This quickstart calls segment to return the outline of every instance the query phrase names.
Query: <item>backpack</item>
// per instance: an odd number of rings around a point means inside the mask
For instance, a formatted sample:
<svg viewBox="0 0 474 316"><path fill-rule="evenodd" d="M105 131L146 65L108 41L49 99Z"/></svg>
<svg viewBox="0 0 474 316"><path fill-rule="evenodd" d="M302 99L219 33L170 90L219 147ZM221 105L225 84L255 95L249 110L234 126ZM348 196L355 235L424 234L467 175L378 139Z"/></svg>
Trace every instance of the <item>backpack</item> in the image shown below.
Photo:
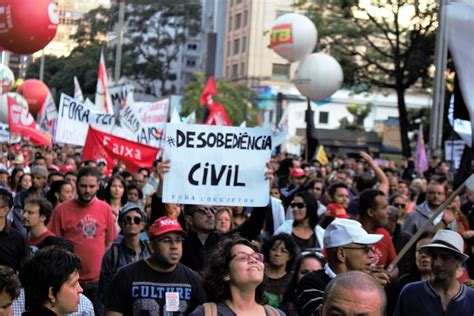
<svg viewBox="0 0 474 316"><path fill-rule="evenodd" d="M204 310L204 315L207 316L217 316L217 306L215 303L209 302L211 303L205 303L203 304ZM269 305L264 305L265 312L267 315L274 316L279 316L280 314L277 309Z"/></svg>

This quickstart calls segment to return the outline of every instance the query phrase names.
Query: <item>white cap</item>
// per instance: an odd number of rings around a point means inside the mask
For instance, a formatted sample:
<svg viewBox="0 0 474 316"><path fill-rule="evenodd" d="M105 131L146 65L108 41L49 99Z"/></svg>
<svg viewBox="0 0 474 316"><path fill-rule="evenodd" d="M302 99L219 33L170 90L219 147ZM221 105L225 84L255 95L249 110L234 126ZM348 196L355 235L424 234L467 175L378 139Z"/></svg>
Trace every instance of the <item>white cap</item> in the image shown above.
<svg viewBox="0 0 474 316"><path fill-rule="evenodd" d="M364 244L370 245L378 242L383 238L383 234L369 234L365 231L360 222L354 220L337 218L336 217L326 229L324 235L324 248L332 248L341 246L346 245L351 243Z"/></svg>

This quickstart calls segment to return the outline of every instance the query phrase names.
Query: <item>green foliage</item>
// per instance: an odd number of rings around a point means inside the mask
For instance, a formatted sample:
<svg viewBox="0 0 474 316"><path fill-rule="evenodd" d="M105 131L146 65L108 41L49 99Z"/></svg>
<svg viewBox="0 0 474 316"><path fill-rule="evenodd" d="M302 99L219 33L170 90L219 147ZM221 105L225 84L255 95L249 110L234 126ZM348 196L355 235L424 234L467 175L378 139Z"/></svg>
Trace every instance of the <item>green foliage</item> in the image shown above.
<svg viewBox="0 0 474 316"><path fill-rule="evenodd" d="M216 86L219 93L215 100L220 102L225 108L234 126L235 125L239 125L246 119L248 127L255 126L258 124L258 111L253 103L251 99L255 96L255 92L244 85L240 85L229 82L220 81L216 81ZM187 86L184 92L182 104L183 104L182 115L188 115L195 110L199 121L204 113L204 107L200 105L201 95L205 85L205 80L203 72L195 72L193 79Z"/></svg>
<svg viewBox="0 0 474 316"><path fill-rule="evenodd" d="M351 123L347 117L343 118L339 121L341 129L345 129L363 131L364 129L363 125L365 119L370 113L372 109L373 105L371 102L366 105L351 104L346 107L349 113L353 115L353 120Z"/></svg>
<svg viewBox="0 0 474 316"><path fill-rule="evenodd" d="M345 85L353 87L361 91L373 88L385 88L392 89L397 92L403 150L405 157L410 155L407 114L404 98L405 91L414 85L430 86L429 67L433 64L434 52L434 45L437 16L437 1L401 0L373 0L369 1L347 0L327 0L314 3L307 0L298 0L296 6L306 11L307 15L312 19L318 29L319 43L318 50L323 50L328 52L340 62L344 72Z"/></svg>

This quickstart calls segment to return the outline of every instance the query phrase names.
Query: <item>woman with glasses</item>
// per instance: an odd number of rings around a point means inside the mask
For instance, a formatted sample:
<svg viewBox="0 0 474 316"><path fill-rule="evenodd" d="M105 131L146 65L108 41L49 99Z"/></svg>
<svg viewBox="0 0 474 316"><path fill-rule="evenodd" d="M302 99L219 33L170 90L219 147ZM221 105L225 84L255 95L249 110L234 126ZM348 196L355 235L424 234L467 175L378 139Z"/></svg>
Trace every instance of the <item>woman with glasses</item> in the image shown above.
<svg viewBox="0 0 474 316"><path fill-rule="evenodd" d="M309 248L322 248L322 241L324 233L324 229L318 225L318 214L317 216L318 203L311 193L302 191L296 194L291 204L290 204L293 214L294 219L285 221L275 232L275 234L284 233L291 235L300 249L304 251Z"/></svg>
<svg viewBox="0 0 474 316"><path fill-rule="evenodd" d="M219 315L225 316L230 315L250 315L259 316L284 315L280 311L268 305L264 305L264 273L265 267L263 254L257 252L254 246L247 239L228 239L216 249L213 255L210 263L204 274L203 281L203 285L207 294L208 302L198 307L190 316Z"/></svg>
<svg viewBox="0 0 474 316"><path fill-rule="evenodd" d="M323 254L317 251L313 250L309 250L304 252L303 252L299 258L296 262L294 272L290 282L285 293L283 297L281 306L283 311L285 312L287 316L297 316L298 314L296 306L296 288L299 282L303 276L310 272L320 270L323 268L327 261Z"/></svg>
<svg viewBox="0 0 474 316"><path fill-rule="evenodd" d="M299 250L294 240L290 235L282 233L273 236L263 244L262 251L264 255L266 264L265 271L267 278L265 289L265 295L268 301L268 304L274 307L278 307L282 301L283 295L287 289L293 275L292 269Z"/></svg>

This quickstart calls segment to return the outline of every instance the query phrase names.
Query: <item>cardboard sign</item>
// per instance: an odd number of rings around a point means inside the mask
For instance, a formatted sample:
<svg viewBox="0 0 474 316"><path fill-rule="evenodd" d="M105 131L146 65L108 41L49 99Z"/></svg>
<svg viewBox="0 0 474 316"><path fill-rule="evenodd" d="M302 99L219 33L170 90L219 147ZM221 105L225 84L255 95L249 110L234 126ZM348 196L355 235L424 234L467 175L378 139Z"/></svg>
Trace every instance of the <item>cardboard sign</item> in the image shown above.
<svg viewBox="0 0 474 316"><path fill-rule="evenodd" d="M165 159L170 159L170 170L164 177L163 199L164 203L170 203L237 206L266 206L269 201L269 182L265 178L266 163L270 160L272 146L271 131L259 128L248 128L179 124L168 124L166 130L165 149Z"/></svg>
<svg viewBox="0 0 474 316"><path fill-rule="evenodd" d="M131 172L137 172L140 167L151 167L158 154L158 149L147 146L121 138L117 137L113 135L101 132L91 127L90 126L88 133L83 152L83 160L96 160L100 158L106 159L108 169L111 169L120 161L124 162L128 171Z"/></svg>

